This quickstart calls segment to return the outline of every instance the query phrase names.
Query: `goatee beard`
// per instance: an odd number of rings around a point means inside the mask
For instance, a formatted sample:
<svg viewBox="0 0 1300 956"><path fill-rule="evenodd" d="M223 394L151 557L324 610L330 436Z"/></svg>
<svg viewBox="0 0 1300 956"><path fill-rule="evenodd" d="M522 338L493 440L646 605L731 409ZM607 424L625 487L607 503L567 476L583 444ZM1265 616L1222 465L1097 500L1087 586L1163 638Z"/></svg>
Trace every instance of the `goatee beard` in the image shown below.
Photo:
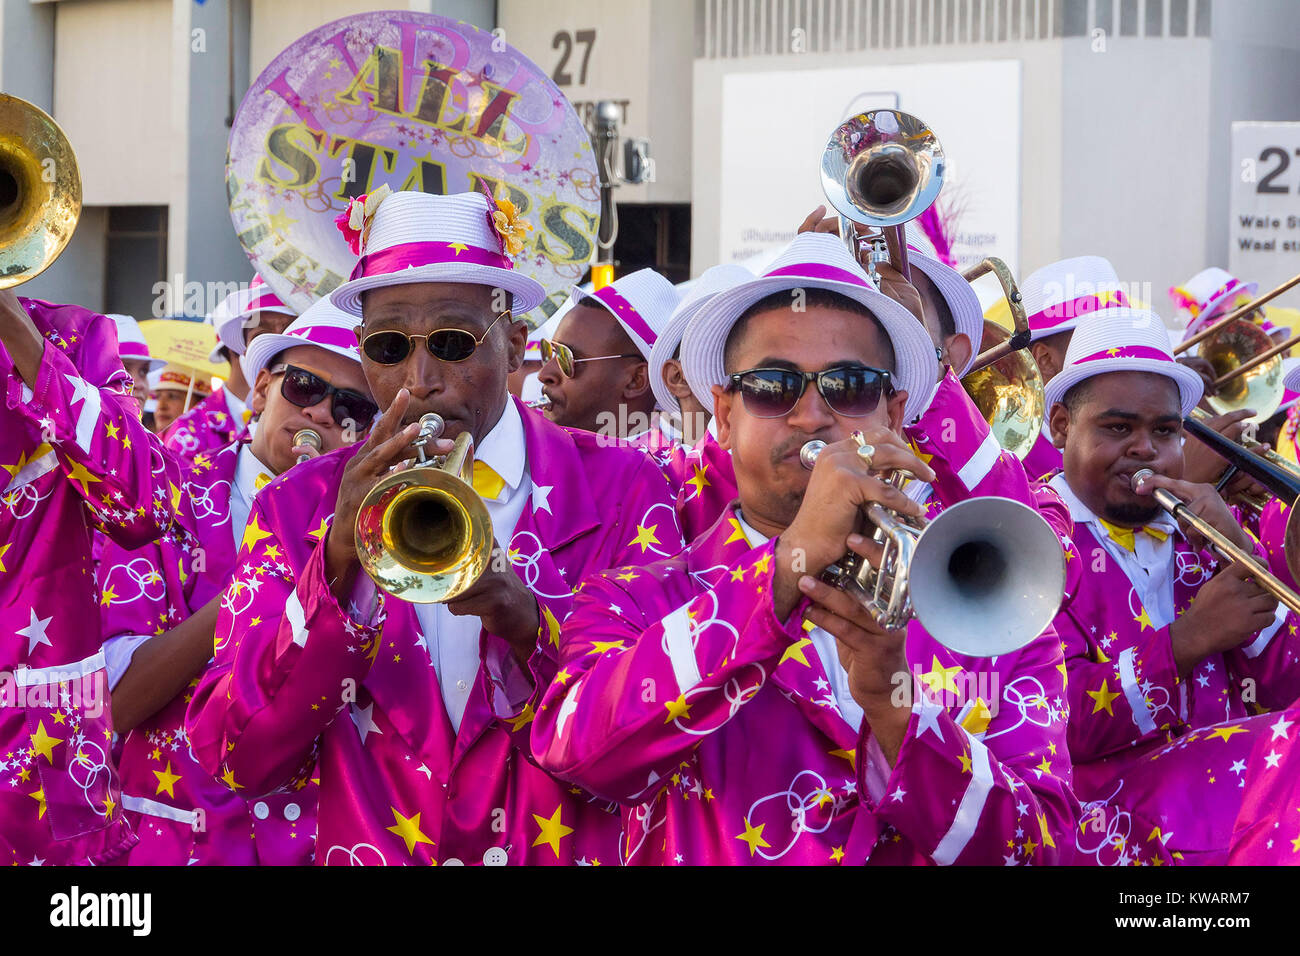
<svg viewBox="0 0 1300 956"><path fill-rule="evenodd" d="M1134 503L1124 504L1106 504L1104 518L1113 523L1132 526L1144 525L1150 523L1162 513L1162 509L1157 506L1150 506Z"/></svg>

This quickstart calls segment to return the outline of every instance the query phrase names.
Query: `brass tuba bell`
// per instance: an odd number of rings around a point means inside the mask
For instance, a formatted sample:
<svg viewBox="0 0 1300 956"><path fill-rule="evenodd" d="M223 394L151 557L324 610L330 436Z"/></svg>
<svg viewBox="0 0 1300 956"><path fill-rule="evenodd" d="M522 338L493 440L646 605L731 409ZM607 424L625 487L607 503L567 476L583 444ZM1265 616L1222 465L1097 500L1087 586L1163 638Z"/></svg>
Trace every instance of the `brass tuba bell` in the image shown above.
<svg viewBox="0 0 1300 956"><path fill-rule="evenodd" d="M0 290L17 286L44 271L62 252L76 228L82 201L81 179L72 147L57 123L45 112L27 101L0 93Z"/></svg>
<svg viewBox="0 0 1300 956"><path fill-rule="evenodd" d="M367 493L358 512L355 528L355 544L362 566L379 587L394 596L415 603L439 603L450 601L469 588L487 568L494 541L492 523L482 500L472 487L472 438L467 431L456 438L453 449L444 457L427 457L424 448L441 434L446 424L439 415L430 412L420 418L420 433L414 442L419 460L384 477Z"/></svg>

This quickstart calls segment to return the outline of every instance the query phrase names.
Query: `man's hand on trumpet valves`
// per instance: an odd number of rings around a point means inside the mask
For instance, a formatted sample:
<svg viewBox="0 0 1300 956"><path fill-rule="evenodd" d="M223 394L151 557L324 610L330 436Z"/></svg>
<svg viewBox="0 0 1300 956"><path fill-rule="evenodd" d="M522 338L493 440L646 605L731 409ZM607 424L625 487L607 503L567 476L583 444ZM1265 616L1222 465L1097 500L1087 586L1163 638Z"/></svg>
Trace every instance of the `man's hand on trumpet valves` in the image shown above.
<svg viewBox="0 0 1300 956"><path fill-rule="evenodd" d="M403 427L401 423L409 404L410 392L404 388L399 391L390 407L372 428L367 439L345 468L341 480L330 530L326 542L326 572L335 596L341 603L348 599L359 563L355 545L354 530L359 509L367 493L393 466L416 457L416 449L411 445L419 433L419 423L412 423ZM453 446L452 440L440 439L429 444L425 450L427 456L446 455Z"/></svg>
<svg viewBox="0 0 1300 956"><path fill-rule="evenodd" d="M1218 492L1210 484L1200 484L1161 475L1152 475L1134 489L1140 495L1151 495L1155 488L1165 488L1182 501L1191 513L1203 519L1231 540L1233 544L1250 554L1254 549L1254 542L1241 526ZM1208 542L1193 529L1180 522L1182 529L1190 544L1197 549L1208 548Z"/></svg>
<svg viewBox="0 0 1300 956"><path fill-rule="evenodd" d="M901 437L884 426L873 426L861 430L865 441L872 446L871 465L860 455L858 442L852 438L826 445L817 458L795 519L777 540L774 579L774 606L779 619L785 621L800 599L798 580L804 574L815 577L848 552L848 538L867 524L862 512L872 501L901 514L919 517L922 513L921 506L875 474L902 469L925 481L933 481L935 473L913 453ZM880 548L869 541L864 555L874 563L880 559Z"/></svg>

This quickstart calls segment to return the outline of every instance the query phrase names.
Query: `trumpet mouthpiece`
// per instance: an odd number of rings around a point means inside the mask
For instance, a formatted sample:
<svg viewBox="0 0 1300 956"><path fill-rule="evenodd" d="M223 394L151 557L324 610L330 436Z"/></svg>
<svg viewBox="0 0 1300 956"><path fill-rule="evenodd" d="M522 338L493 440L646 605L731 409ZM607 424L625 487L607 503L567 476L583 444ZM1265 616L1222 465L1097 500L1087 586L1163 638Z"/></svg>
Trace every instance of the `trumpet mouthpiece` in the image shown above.
<svg viewBox="0 0 1300 956"><path fill-rule="evenodd" d="M322 447L322 440L320 435L312 429L305 428L296 432L293 437L294 446L308 446L320 450Z"/></svg>
<svg viewBox="0 0 1300 956"><path fill-rule="evenodd" d="M421 416L419 420L420 430L419 439L432 440L438 438L445 429L445 420L436 413L430 412Z"/></svg>
<svg viewBox="0 0 1300 956"><path fill-rule="evenodd" d="M813 440L804 444L800 451L800 462L807 469L811 470L814 466L818 456L826 446L826 442L819 440Z"/></svg>

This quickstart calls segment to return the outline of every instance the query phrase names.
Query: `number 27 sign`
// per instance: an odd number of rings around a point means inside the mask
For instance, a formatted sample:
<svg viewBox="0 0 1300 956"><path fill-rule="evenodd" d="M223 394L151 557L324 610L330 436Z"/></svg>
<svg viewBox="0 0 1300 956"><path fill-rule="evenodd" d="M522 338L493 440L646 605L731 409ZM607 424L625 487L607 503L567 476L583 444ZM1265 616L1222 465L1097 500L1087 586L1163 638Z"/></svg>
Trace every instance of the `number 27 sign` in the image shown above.
<svg viewBox="0 0 1300 956"><path fill-rule="evenodd" d="M1228 268L1235 276L1259 282L1261 288L1272 287L1295 273L1300 249L1300 122L1233 122L1232 127L1232 178L1230 208Z"/></svg>

